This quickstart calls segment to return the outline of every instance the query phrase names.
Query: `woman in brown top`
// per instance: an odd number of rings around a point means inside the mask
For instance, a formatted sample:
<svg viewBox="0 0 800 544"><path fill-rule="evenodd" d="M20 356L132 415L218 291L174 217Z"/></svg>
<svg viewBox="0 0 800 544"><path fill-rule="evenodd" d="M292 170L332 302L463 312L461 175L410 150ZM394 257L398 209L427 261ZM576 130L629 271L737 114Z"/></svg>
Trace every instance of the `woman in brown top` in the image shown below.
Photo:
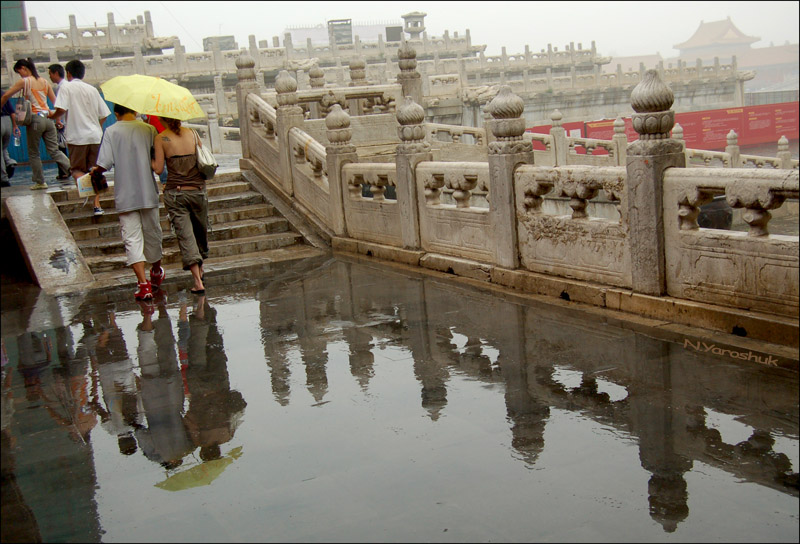
<svg viewBox="0 0 800 544"><path fill-rule="evenodd" d="M197 168L196 145L201 145L193 130L181 127L181 120L162 117L161 120L167 128L154 139L155 157L152 161L152 167L156 174L161 174L166 162L167 170L167 179L164 189L164 202L171 223L176 233L182 258L183 269L192 271L194 285L190 290L193 294L204 295L203 272L203 262L208 256L207 217L208 203L204 178Z"/></svg>

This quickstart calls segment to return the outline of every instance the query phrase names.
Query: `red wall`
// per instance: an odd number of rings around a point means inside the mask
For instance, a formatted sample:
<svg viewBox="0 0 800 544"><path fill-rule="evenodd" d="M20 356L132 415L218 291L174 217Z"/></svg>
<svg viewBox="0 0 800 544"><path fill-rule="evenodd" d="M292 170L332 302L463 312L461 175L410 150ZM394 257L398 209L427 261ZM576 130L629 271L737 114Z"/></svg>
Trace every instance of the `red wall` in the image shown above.
<svg viewBox="0 0 800 544"><path fill-rule="evenodd" d="M676 123L680 124L684 131L684 139L688 148L713 150L723 150L727 144L727 134L731 129L737 133L739 146L746 146L767 143L776 143L781 136L785 136L790 140L800 139L800 107L797 102L784 103L683 113L676 114ZM607 119L582 123L563 123L569 134L569 129L582 128L582 136L590 138L612 140L614 119ZM633 130L630 118L625 118L627 141L638 140L638 134ZM551 125L543 125L527 129L528 132L548 133ZM604 150L597 150L595 154L604 154Z"/></svg>

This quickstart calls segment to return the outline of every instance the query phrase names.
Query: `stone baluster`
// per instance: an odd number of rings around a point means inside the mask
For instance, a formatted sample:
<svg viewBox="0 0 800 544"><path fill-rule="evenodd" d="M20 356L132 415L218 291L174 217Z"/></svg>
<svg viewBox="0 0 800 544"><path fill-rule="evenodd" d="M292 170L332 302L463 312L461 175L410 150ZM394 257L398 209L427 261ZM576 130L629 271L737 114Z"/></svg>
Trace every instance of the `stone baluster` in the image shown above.
<svg viewBox="0 0 800 544"><path fill-rule="evenodd" d="M573 209L572 219L585 219L589 217L586 211L588 201L597 195L599 188L597 184L591 182L591 174L582 168L575 168L565 172L561 179L560 187L563 195L571 199L569 205Z"/></svg>
<svg viewBox="0 0 800 544"><path fill-rule="evenodd" d="M291 128L303 126L304 114L302 107L298 106L297 83L287 70L281 70L275 81L275 88L277 95L278 106L276 110L276 138L278 138L278 147L280 151L280 161L281 183L285 192L289 196L293 195L292 162L292 151L289 142L289 132Z"/></svg>
<svg viewBox="0 0 800 544"><path fill-rule="evenodd" d="M119 42L119 32L114 20L114 16L113 13L107 13L107 28L108 30L106 38L110 46L111 45L117 45Z"/></svg>
<svg viewBox="0 0 800 544"><path fill-rule="evenodd" d="M695 230L700 229L697 221L700 211L700 207L711 202L714 195L697 187L691 187L683 194L679 195L679 209L678 213L679 217L679 226L680 230Z"/></svg>
<svg viewBox="0 0 800 544"><path fill-rule="evenodd" d="M404 249L418 249L420 245L419 212L419 202L416 178L416 167L420 162L432 160L430 145L426 140L425 113L421 105L417 104L411 96L406 96L403 102L396 109L396 117L399 124L398 133L401 143L397 146L396 157L397 200L400 212L401 233Z"/></svg>
<svg viewBox="0 0 800 544"><path fill-rule="evenodd" d="M222 134L220 129L217 111L213 108L209 108L207 112L208 117L209 137L211 149L213 153L222 153Z"/></svg>
<svg viewBox="0 0 800 544"><path fill-rule="evenodd" d="M789 149L789 142L785 135L782 135L778 141L778 146L777 157L780 161L780 169L792 169L792 155Z"/></svg>
<svg viewBox="0 0 800 544"><path fill-rule="evenodd" d="M738 168L742 166L740 154L740 148L738 144L738 136L735 131L731 129L726 138L728 142L724 151L730 155L730 162L724 166L731 168Z"/></svg>
<svg viewBox="0 0 800 544"><path fill-rule="evenodd" d="M240 137L242 152L242 159L239 164L242 169L249 169L250 149L250 137L251 125L250 116L247 109L246 100L247 95L251 93L258 93L258 85L255 78L254 60L246 50L242 50L240 56L236 59L235 64L237 68L237 76L238 80L236 88L237 103L238 115L240 127Z"/></svg>
<svg viewBox="0 0 800 544"><path fill-rule="evenodd" d="M627 136L625 130L625 122L621 116L617 116L613 124L614 133L612 139L614 143L615 164L618 166L625 166L627 163Z"/></svg>
<svg viewBox="0 0 800 544"><path fill-rule="evenodd" d="M69 14L69 22L70 30L69 28L70 45L72 50L80 49L81 44L80 35L77 27L76 18L74 14ZM36 46L37 45L32 44L35 50ZM33 23L31 27L33 30Z"/></svg>
<svg viewBox="0 0 800 544"><path fill-rule="evenodd" d="M566 136L566 132L562 125L562 121L563 117L560 111L557 109L552 112L551 117L552 125L550 130L550 134L552 138L552 142L554 162L554 166L565 166L567 163L567 156L569 149L569 144Z"/></svg>
<svg viewBox="0 0 800 544"><path fill-rule="evenodd" d="M656 70L646 70L643 78L632 91L631 98L633 126L640 138L627 147L627 177L626 184L628 212L628 231L631 259L632 287L635 292L658 296L664 294L666 287L666 279L662 200L663 196L663 172L670 167L686 167L686 161L682 143L668 137L674 124L674 111L670 109L674 101L674 95L670 88L661 81Z"/></svg>
<svg viewBox="0 0 800 544"><path fill-rule="evenodd" d="M347 236L343 202L344 192L343 188L342 169L346 164L358 162L356 147L351 144L352 132L350 128L350 117L342 108L340 104L336 103L331 108L325 119L326 129L326 134L329 143L326 147L326 154L330 204L331 229L336 236Z"/></svg>
<svg viewBox="0 0 800 544"><path fill-rule="evenodd" d="M401 71L397 76L397 83L401 85L403 96L408 96L416 103L421 105L423 98L421 76L417 70L416 52L408 41L403 40L401 46L398 50L398 64Z"/></svg>
<svg viewBox="0 0 800 544"><path fill-rule="evenodd" d="M781 194L766 184L760 183L756 180L744 178L735 180L726 186L726 201L733 208L745 208L742 218L749 226L748 236L755 237L762 237L769 234L767 225L771 218L770 210L780 207L785 199L785 195Z"/></svg>
<svg viewBox="0 0 800 544"><path fill-rule="evenodd" d="M59 63L58 59L57 50L53 49L52 48L49 52L49 60L50 64Z"/></svg>
<svg viewBox="0 0 800 544"><path fill-rule="evenodd" d="M525 130L525 121L522 117L524 106L523 100L512 92L509 86L502 86L489 105L489 110L493 118L488 129L495 135L495 140L489 144L489 158L490 182L488 199L490 203L489 215L495 243L495 263L499 266L512 269L518 267L517 230L514 185L514 170L521 164L533 164L533 151L531 142L524 141L522 136Z"/></svg>

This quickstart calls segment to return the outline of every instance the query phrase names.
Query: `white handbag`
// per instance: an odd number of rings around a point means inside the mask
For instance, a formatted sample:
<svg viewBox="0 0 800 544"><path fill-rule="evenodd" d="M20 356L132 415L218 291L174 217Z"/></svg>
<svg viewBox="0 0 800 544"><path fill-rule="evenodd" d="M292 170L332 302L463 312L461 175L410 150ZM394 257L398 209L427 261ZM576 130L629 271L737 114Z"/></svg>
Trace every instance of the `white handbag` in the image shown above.
<svg viewBox="0 0 800 544"><path fill-rule="evenodd" d="M218 164L213 155L207 148L201 145L199 137L196 131L193 130L196 142L197 167L204 179L209 180L213 178L218 167Z"/></svg>

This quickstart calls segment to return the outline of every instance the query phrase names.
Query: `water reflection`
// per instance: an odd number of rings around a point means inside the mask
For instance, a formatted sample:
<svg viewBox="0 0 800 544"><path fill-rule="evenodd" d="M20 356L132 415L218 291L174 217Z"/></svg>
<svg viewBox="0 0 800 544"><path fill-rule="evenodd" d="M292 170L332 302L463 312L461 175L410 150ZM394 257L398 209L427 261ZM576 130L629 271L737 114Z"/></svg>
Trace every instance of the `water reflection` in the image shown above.
<svg viewBox="0 0 800 544"><path fill-rule="evenodd" d="M245 394L260 401L246 413L251 429L258 429L269 417L302 422L285 430L285 448L327 450L326 463L342 459L329 473L350 475L350 453L339 453L340 443L315 442L301 424L331 418L335 429L379 455L389 454L349 425L365 398L396 393L402 400L401 415L420 414L443 435L471 422L447 416L462 412L464 383L476 383L501 400L506 418L494 420L491 436L507 437L505 455L528 473L570 471L546 455L566 413L613 431L619 443L636 443L640 467L647 475L639 491L643 503L623 510L622 519L635 520L637 508L644 508L661 532L678 533L699 505L691 506L692 476L699 467L713 467L735 481L749 482L789 497L798 497L797 467L779 443L798 449L797 373L718 359L636 331L621 323L561 308L510 301L437 279L404 276L391 269L342 260L316 259L273 270L260 279L236 274L217 283L215 300L179 293L135 306L121 295L114 306L89 296L69 326L3 338L10 347L3 373L3 506L31 512L29 523L19 522L20 532L50 539L56 511L41 500L41 476L20 470L18 453L42 448L34 429L65 436L83 452L83 471L71 484L93 502L95 487L91 442L96 423L117 441L119 455L130 458L140 451L158 470L154 492L185 490L236 479L229 466L247 466L255 489L237 487L236 494L214 494L225 505L260 496L270 487L254 467L290 465L294 455L249 457L245 452L264 450L267 439L256 431L236 434L245 421ZM725 414L749 430L747 439L726 439L709 414ZM86 540L98 539L97 505L86 508L81 517L92 520L70 530ZM388 391L377 381L388 370L408 369L412 382L397 381ZM233 384L231 374L245 365L264 366L247 368L264 380ZM252 301L255 338L242 336L250 317L233 318ZM576 443L573 447L594 450L599 466L608 454L591 441ZM786 517L776 537L796 531L797 517ZM567 535L556 519L542 522L550 535ZM251 345L233 345L240 357L229 361L230 335ZM294 420L287 414L308 405L317 410ZM611 527L597 538L621 538L624 529ZM233 539L252 537L251 528L239 525ZM477 432L464 447L483 452ZM21 411L36 418L36 425L26 425L17 417ZM426 431L406 434L405 443L414 445ZM351 393L341 379L342 368L356 387ZM413 480L414 469L397 467L398 472ZM482 466L501 466L504 462L495 456ZM524 515L518 525L534 535ZM11 384L14 368L23 384ZM283 538L303 538L303 533L288 533ZM476 411L487 407L474 399ZM457 477L470 481L471 471ZM283 411L269 411L270 402ZM74 349L73 333L81 336ZM713 494L713 483L702 491ZM644 530L642 537L658 535Z"/></svg>

